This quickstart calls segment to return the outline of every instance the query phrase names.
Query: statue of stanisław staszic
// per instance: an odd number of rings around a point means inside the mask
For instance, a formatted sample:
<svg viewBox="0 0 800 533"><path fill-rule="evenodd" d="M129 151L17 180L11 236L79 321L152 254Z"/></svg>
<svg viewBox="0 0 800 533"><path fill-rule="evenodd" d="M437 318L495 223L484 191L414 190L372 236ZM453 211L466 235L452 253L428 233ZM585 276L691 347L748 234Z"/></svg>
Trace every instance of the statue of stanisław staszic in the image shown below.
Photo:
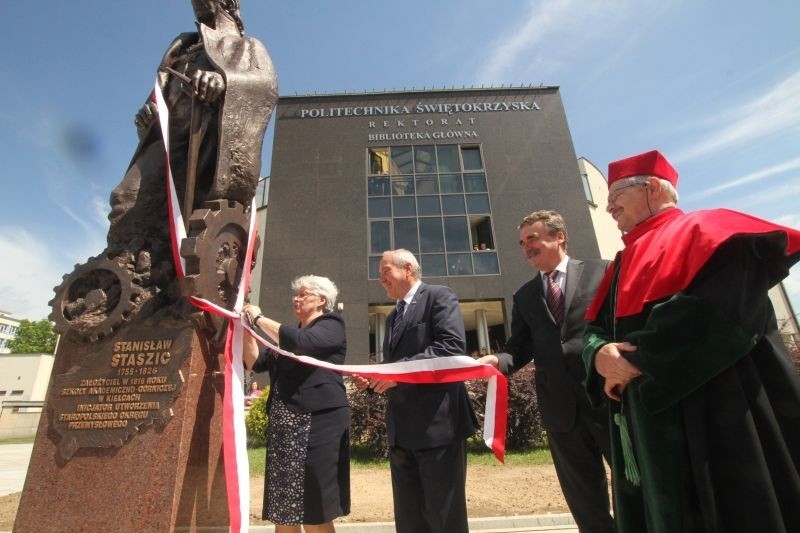
<svg viewBox="0 0 800 533"><path fill-rule="evenodd" d="M250 205L259 178L264 131L277 100L277 80L267 50L258 40L244 35L238 0L192 0L199 31L179 34L168 47L156 75L169 112L169 160L188 235L180 247L187 264L187 276L180 285L176 279L169 234L166 185L166 155L155 102L152 95L134 117L139 143L126 174L111 195L110 227L105 251L69 273L56 291L51 317L60 333L92 341L107 337L125 325L166 311L173 317L192 315L195 319L202 317L181 298L192 293L225 306L231 304L243 265ZM220 327L207 317L194 323L211 333Z"/></svg>
<svg viewBox="0 0 800 533"><path fill-rule="evenodd" d="M222 320L196 309L185 296L195 295L232 309L245 264L251 204L260 175L262 143L266 127L277 101L277 80L267 50L258 40L244 36L238 0L192 0L198 31L179 34L167 49L157 71L157 82L168 116L168 154L154 90L134 118L139 143L123 179L111 193L107 249L70 272L55 290L51 317L62 337L57 354L48 411L53 428L61 435L59 450L66 461L81 448L105 448L121 446L132 435L152 422L166 422L172 415L171 407L186 378L181 366L193 349L202 351L211 375L216 371L214 356L220 352L226 331ZM173 177L181 216L170 217L167 189L167 160ZM170 223L181 218L187 235L183 242L172 245ZM185 277L179 281L174 262L178 252L186 262Z"/></svg>

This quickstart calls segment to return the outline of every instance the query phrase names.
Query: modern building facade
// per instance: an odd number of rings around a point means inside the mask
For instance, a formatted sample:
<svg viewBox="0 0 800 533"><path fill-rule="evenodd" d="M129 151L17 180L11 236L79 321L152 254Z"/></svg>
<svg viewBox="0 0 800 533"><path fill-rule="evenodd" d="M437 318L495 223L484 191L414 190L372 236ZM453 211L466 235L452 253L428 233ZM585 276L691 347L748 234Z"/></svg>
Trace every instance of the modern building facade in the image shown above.
<svg viewBox="0 0 800 533"><path fill-rule="evenodd" d="M4 354L11 353L7 346L8 341L15 338L17 330L21 321L21 320L15 318L5 311L0 310L0 354Z"/></svg>
<svg viewBox="0 0 800 533"><path fill-rule="evenodd" d="M277 107L268 210L263 247L259 304L280 321L292 323L289 282L296 276L311 273L330 277L340 289L339 306L347 324L349 363L362 363L373 353L379 359L384 320L393 305L377 280L377 266L384 249L408 248L420 259L424 282L449 285L459 297L468 335L468 352L493 351L504 344L508 332L513 292L533 274L519 250L517 225L524 215L539 209L554 209L564 214L570 229L568 252L583 259L601 256L585 191L558 87L516 87L512 88L390 92L282 97Z"/></svg>

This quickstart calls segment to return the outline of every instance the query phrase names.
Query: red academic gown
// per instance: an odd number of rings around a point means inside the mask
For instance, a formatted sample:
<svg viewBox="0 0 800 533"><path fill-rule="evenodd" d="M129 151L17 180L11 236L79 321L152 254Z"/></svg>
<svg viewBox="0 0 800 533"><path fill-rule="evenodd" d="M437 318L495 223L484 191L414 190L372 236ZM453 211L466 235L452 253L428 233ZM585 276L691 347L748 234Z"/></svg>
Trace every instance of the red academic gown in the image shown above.
<svg viewBox="0 0 800 533"><path fill-rule="evenodd" d="M612 470L616 521L619 532L652 532L711 531L764 532L800 531L800 379L786 352L767 291L788 274L788 268L800 258L800 232L728 210L703 211L687 214L678 209L669 209L648 219L624 237L626 246L612 265L587 316L591 321L586 331L584 358L587 368L587 390L595 403L603 397L603 380L594 367L594 355L604 343L628 341L639 348L625 357L643 373L626 388L622 402L609 401L611 420L621 414L627 427L633 453L626 459L621 430L612 423ZM633 483L625 473L635 463L641 482Z"/></svg>

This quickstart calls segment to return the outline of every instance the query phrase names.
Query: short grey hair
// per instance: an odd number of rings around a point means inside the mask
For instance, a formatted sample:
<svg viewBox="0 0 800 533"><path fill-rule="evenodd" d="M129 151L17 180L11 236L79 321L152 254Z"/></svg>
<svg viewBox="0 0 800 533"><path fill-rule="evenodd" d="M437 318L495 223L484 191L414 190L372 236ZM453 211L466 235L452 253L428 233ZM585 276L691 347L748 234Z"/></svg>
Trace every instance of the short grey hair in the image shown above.
<svg viewBox="0 0 800 533"><path fill-rule="evenodd" d="M327 277L312 275L303 275L293 280L291 284L291 289L295 294L299 293L301 289L305 289L315 295L325 299L325 308L326 312L332 312L335 307L338 290L335 284Z"/></svg>
<svg viewBox="0 0 800 533"><path fill-rule="evenodd" d="M648 183L650 178L653 177L657 178L660 185L661 190L666 193L673 203L678 204L679 196L677 191L671 182L657 176L643 175L638 175L636 176L632 176L618 180L630 184L641 184L643 185Z"/></svg>
<svg viewBox="0 0 800 533"><path fill-rule="evenodd" d="M413 253L406 249L397 249L395 250L389 250L384 252L384 256L388 254L391 258L391 262L395 267L403 269L407 265L411 265L411 275L416 279L421 279L422 275L421 268L416 258Z"/></svg>

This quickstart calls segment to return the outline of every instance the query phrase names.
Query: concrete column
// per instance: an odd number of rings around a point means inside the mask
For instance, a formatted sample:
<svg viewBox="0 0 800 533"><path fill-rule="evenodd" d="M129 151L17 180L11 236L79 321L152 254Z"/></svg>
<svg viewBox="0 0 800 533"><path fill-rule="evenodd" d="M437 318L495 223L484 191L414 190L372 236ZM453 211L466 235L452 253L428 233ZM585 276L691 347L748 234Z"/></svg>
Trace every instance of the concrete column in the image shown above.
<svg viewBox="0 0 800 533"><path fill-rule="evenodd" d="M374 316L375 323L374 324L374 328L376 344L376 359L379 364L384 360L383 353L383 343L386 332L385 329L386 317L387 315L383 313L376 313Z"/></svg>
<svg viewBox="0 0 800 533"><path fill-rule="evenodd" d="M475 311L476 325L476 329L478 341L478 350L480 355L485 347L487 352L490 353L488 327L486 317L486 309L478 309Z"/></svg>

